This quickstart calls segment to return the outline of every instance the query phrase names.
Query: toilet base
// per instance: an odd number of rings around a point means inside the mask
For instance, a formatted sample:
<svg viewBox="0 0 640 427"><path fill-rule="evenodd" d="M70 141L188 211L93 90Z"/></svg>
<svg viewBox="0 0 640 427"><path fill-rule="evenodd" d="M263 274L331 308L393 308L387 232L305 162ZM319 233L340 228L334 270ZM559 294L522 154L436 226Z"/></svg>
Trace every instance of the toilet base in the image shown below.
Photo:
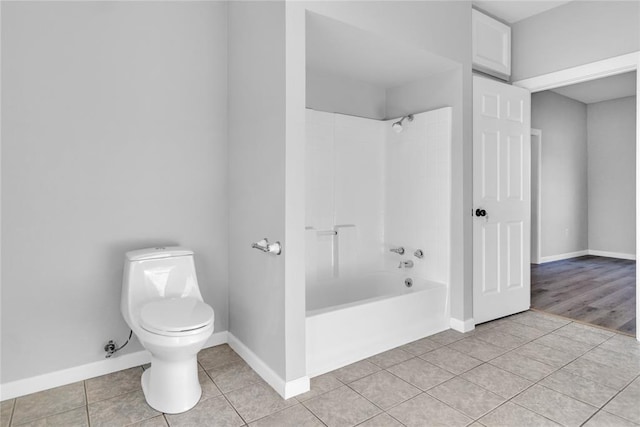
<svg viewBox="0 0 640 427"><path fill-rule="evenodd" d="M195 355L187 360L175 361L169 361L158 359L152 355L151 367L144 371L141 380L142 389L147 403L154 409L163 413L174 414L185 412L194 407L200 399L202 392L198 377L197 359Z"/></svg>

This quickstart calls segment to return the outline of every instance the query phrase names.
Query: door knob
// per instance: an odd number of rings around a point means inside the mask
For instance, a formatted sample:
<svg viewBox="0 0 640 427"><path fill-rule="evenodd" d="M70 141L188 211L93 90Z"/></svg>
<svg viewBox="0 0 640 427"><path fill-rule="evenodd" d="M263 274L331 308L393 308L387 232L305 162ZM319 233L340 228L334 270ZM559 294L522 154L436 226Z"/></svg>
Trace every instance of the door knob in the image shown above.
<svg viewBox="0 0 640 427"><path fill-rule="evenodd" d="M487 215L486 210L482 209L476 209L475 214L475 216L482 217L486 216Z"/></svg>

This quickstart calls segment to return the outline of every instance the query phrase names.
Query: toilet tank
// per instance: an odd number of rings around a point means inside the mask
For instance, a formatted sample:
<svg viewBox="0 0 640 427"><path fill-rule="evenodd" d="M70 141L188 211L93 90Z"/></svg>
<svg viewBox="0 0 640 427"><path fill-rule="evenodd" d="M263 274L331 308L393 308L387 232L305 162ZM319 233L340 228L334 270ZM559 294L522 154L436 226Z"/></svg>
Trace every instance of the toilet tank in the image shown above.
<svg viewBox="0 0 640 427"><path fill-rule="evenodd" d="M178 298L191 297L202 300L197 279L193 255L193 251L182 247L157 247L126 252L123 280L122 299L122 310L123 314L132 316L139 312L140 307L149 301L166 298Z"/></svg>

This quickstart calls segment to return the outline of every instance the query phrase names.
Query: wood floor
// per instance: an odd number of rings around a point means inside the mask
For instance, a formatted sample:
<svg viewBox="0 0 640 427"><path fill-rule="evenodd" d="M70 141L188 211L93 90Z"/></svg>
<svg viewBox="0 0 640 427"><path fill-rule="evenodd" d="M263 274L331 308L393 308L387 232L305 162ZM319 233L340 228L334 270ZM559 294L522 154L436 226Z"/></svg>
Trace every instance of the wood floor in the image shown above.
<svg viewBox="0 0 640 427"><path fill-rule="evenodd" d="M636 333L635 261L593 256L584 256L576 258L537 265L531 264L531 306L535 309L633 335Z"/></svg>

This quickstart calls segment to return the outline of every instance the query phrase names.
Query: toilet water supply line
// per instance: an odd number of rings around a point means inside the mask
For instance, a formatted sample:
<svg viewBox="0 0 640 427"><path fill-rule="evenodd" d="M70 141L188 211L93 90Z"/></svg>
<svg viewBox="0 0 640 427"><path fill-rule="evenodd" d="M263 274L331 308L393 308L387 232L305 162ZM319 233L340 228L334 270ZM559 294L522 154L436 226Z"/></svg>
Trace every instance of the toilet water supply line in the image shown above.
<svg viewBox="0 0 640 427"><path fill-rule="evenodd" d="M122 346L116 348L117 343L113 340L109 340L107 344L104 346L104 350L107 354L106 353L105 358L109 358L111 357L117 352L125 347L129 342L132 336L132 330L130 330L130 332L129 336L126 341Z"/></svg>

